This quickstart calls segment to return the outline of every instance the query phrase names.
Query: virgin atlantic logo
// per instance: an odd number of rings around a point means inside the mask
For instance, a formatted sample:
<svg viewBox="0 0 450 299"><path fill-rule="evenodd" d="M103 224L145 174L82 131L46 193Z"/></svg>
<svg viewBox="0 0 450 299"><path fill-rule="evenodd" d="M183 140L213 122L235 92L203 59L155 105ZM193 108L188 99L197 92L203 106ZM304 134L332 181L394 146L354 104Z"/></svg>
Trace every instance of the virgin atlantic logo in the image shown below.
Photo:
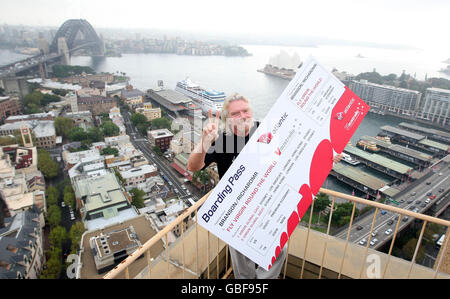
<svg viewBox="0 0 450 299"><path fill-rule="evenodd" d="M269 132L264 134L263 134L258 138L257 142L259 142L269 144L271 142L272 138L272 134Z"/></svg>

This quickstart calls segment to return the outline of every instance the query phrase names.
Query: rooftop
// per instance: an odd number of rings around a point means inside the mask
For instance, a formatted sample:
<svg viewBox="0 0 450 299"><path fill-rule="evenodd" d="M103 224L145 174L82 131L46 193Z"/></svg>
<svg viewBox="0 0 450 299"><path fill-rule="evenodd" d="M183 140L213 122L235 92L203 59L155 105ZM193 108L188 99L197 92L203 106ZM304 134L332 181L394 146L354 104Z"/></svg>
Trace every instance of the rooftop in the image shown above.
<svg viewBox="0 0 450 299"><path fill-rule="evenodd" d="M158 138L174 136L168 129L164 128L165 129L161 129L150 131L148 131L148 135L152 135L153 138Z"/></svg>
<svg viewBox="0 0 450 299"><path fill-rule="evenodd" d="M383 187L388 183L356 168L355 167L342 165L342 163L338 163L333 166L333 170L338 173L343 175L353 180L354 181L362 184L373 190L378 190Z"/></svg>
<svg viewBox="0 0 450 299"><path fill-rule="evenodd" d="M157 171L156 167L155 166L146 164L148 165L142 165L136 168L134 168L124 171L120 172L120 173L124 179L132 178L133 177L140 176Z"/></svg>
<svg viewBox="0 0 450 299"><path fill-rule="evenodd" d="M419 141L425 138L425 136L418 134L405 130L397 128L392 126L386 125L387 126L382 126L381 129L388 132L400 135L405 136L412 139Z"/></svg>
<svg viewBox="0 0 450 299"><path fill-rule="evenodd" d="M401 127L408 128L413 130L422 132L430 134L433 134L445 137L450 138L450 133L445 131L436 130L436 129L427 128L423 127L408 123L402 122L398 125Z"/></svg>
<svg viewBox="0 0 450 299"><path fill-rule="evenodd" d="M406 174L412 170L412 168L408 166L393 160L389 159L377 154L371 154L353 146L347 145L344 150L350 154L354 155L375 163L389 169L401 174Z"/></svg>

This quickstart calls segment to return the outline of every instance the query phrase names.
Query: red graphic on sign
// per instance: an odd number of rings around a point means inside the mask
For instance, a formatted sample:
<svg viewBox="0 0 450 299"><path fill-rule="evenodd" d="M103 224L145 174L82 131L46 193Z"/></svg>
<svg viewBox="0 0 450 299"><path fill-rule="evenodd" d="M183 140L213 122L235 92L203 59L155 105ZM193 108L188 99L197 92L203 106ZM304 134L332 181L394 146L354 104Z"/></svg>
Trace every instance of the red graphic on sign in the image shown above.
<svg viewBox="0 0 450 299"><path fill-rule="evenodd" d="M310 187L306 184L303 184L299 191L299 192L302 196L302 198L297 207L298 214L300 219L303 218L304 213L306 212L310 205L312 201L312 195Z"/></svg>
<svg viewBox="0 0 450 299"><path fill-rule="evenodd" d="M369 110L371 108L365 103L349 89L345 86L345 91L335 106L332 111L330 125L330 140L334 149L337 153L341 153Z"/></svg>
<svg viewBox="0 0 450 299"><path fill-rule="evenodd" d="M333 149L331 144L329 140L323 139L317 147L314 153L310 168L310 187L313 194L316 195L323 183L327 177L333 166Z"/></svg>
<svg viewBox="0 0 450 299"><path fill-rule="evenodd" d="M272 136L271 132L267 132L269 133L266 133L260 136L257 141L263 143L269 144L272 138Z"/></svg>
<svg viewBox="0 0 450 299"><path fill-rule="evenodd" d="M297 225L299 222L299 217L295 210L289 218L287 224L287 231L288 237L290 237L292 233L295 229Z"/></svg>

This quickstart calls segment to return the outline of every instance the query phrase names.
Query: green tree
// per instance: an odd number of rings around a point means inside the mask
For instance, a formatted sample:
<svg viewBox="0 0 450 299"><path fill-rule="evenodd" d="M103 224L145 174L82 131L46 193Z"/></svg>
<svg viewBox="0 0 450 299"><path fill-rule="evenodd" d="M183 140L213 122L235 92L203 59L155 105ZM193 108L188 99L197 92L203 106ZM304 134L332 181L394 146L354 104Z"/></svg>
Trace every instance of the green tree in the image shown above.
<svg viewBox="0 0 450 299"><path fill-rule="evenodd" d="M53 247L50 252L50 258L47 260L46 265L47 268L45 269L40 277L42 279L57 279L59 278L62 267L62 263L61 258L62 249L61 248Z"/></svg>
<svg viewBox="0 0 450 299"><path fill-rule="evenodd" d="M156 118L151 121L151 125L152 129L160 129L165 128L170 130L171 126L171 121L166 118Z"/></svg>
<svg viewBox="0 0 450 299"><path fill-rule="evenodd" d="M49 207L48 212L48 221L50 225L52 228L57 226L60 224L61 220L61 212L58 206L54 205L53 205Z"/></svg>
<svg viewBox="0 0 450 299"><path fill-rule="evenodd" d="M133 113L130 119L133 125L136 126L139 124L148 122L146 116L140 113Z"/></svg>
<svg viewBox="0 0 450 299"><path fill-rule="evenodd" d="M72 225L71 230L70 228L69 236L72 242L71 247L71 251L74 252L78 251L80 247L81 237L85 230L84 224L81 222L77 221L76 223Z"/></svg>
<svg viewBox="0 0 450 299"><path fill-rule="evenodd" d="M46 201L48 206L55 205L59 204L58 203L59 196L59 192L57 188L55 186L51 185L47 188L46 193Z"/></svg>
<svg viewBox="0 0 450 299"><path fill-rule="evenodd" d="M160 147L155 145L155 146L152 147L152 149L158 156L162 156L163 154L163 153L160 148Z"/></svg>
<svg viewBox="0 0 450 299"><path fill-rule="evenodd" d="M118 149L109 147L108 147L101 149L101 154L104 155L111 155L118 156L118 151L119 153Z"/></svg>
<svg viewBox="0 0 450 299"><path fill-rule="evenodd" d="M336 209L333 213L332 217L332 221L335 225L342 226L348 223L349 223L351 215L353 208L353 204L351 203L344 203L340 204L336 204ZM358 213L358 210L355 210L355 216L353 217L357 217Z"/></svg>
<svg viewBox="0 0 450 299"><path fill-rule="evenodd" d="M315 199L314 206L314 211L316 212L320 212L326 209L331 203L327 194L323 193L319 193Z"/></svg>
<svg viewBox="0 0 450 299"><path fill-rule="evenodd" d="M75 195L71 186L70 185L66 185L64 188L63 199L65 204L69 206L70 205L71 207L75 207Z"/></svg>
<svg viewBox="0 0 450 299"><path fill-rule="evenodd" d="M119 134L120 130L112 121L105 121L102 125L103 132L104 136L110 137L111 136L116 136Z"/></svg>
<svg viewBox="0 0 450 299"><path fill-rule="evenodd" d="M79 127L73 127L68 133L68 137L70 141L81 141L86 140L88 139L88 135L86 131L83 128Z"/></svg>
<svg viewBox="0 0 450 299"><path fill-rule="evenodd" d="M47 151L43 149L39 149L38 152L38 169L44 174L45 178L49 179L57 176L59 170L58 163L55 162Z"/></svg>
<svg viewBox="0 0 450 299"><path fill-rule="evenodd" d="M131 204L135 206L138 209L145 207L144 200L145 192L141 190L136 188L132 188L130 191L130 192L132 196L132 202Z"/></svg>
<svg viewBox="0 0 450 299"><path fill-rule="evenodd" d="M92 127L88 129L87 133L87 137L91 143L94 142L98 142L104 140L104 138L103 131L100 129L96 127Z"/></svg>
<svg viewBox="0 0 450 299"><path fill-rule="evenodd" d="M61 247L63 243L67 240L67 232L65 228L59 225L51 229L49 236L50 245L57 248Z"/></svg>
<svg viewBox="0 0 450 299"><path fill-rule="evenodd" d="M57 135L61 136L64 138L68 138L68 135L71 130L73 127L73 120L69 118L61 117L56 117L54 123L55 128Z"/></svg>

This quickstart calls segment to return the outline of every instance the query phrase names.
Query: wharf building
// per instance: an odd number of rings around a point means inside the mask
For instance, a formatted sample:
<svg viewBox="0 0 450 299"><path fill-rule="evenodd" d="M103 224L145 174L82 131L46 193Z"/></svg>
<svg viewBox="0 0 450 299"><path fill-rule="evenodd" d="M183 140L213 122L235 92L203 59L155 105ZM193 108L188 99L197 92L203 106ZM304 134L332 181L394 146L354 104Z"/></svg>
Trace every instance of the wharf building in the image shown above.
<svg viewBox="0 0 450 299"><path fill-rule="evenodd" d="M173 90L165 89L158 90L148 89L146 96L153 102L164 108L168 111L174 114L178 117L186 116L191 117L203 118L201 109L193 101L193 100L182 94Z"/></svg>
<svg viewBox="0 0 450 299"><path fill-rule="evenodd" d="M404 181L410 178L411 173L412 175L413 168L393 160L377 154L372 154L351 145L347 145L344 149L345 152L353 157L358 161L376 170L386 174L394 178Z"/></svg>
<svg viewBox="0 0 450 299"><path fill-rule="evenodd" d="M403 122L398 125L399 128L419 134L423 135L432 140L442 143L446 144L450 144L450 134L449 132L423 127L408 123L404 122Z"/></svg>
<svg viewBox="0 0 450 299"><path fill-rule="evenodd" d="M447 155L449 152L450 147L447 145L426 138L426 136L409 131L394 127L386 125L386 126L381 127L383 135L390 137L391 141L397 143L422 151L432 155L436 158L441 158Z"/></svg>
<svg viewBox="0 0 450 299"><path fill-rule="evenodd" d="M434 160L433 156L411 148L396 144L393 144L389 141L374 137L366 136L362 136L358 144L360 148L360 142L373 144L383 152L392 156L403 160L417 165L420 168L424 168L430 166Z"/></svg>

